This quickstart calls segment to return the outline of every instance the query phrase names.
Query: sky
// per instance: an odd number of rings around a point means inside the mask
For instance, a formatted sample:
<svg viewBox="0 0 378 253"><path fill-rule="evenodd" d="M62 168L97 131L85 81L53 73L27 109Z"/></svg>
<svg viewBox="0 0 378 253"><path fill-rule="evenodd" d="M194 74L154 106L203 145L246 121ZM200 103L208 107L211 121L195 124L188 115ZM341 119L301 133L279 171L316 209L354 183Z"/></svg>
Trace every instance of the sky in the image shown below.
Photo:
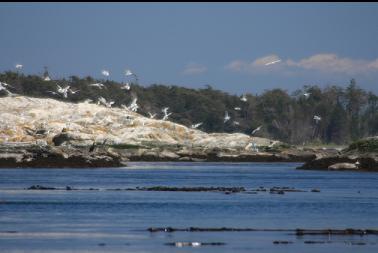
<svg viewBox="0 0 378 253"><path fill-rule="evenodd" d="M101 70L110 70L110 79L118 81L133 81L124 75L126 69L132 70L139 78L139 83L147 86L154 83L199 88L209 85L233 94L250 93L259 94L268 89L281 88L290 92L307 85L348 85L351 78L355 78L359 86L378 94L378 3L191 3L0 3L0 71L14 70L15 64L22 64L24 74L41 74L44 66L48 66L52 78L68 77L72 75L102 77Z"/></svg>

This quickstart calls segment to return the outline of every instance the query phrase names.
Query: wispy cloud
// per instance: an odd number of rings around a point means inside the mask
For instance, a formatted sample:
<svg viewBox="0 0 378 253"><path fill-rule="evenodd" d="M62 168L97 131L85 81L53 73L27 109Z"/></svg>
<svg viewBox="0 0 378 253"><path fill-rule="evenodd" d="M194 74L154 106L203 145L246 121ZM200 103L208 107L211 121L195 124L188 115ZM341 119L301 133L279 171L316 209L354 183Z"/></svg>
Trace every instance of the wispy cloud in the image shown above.
<svg viewBox="0 0 378 253"><path fill-rule="evenodd" d="M314 54L308 58L304 58L297 60L288 59L277 63L277 64L266 65L267 62L273 62L280 58L274 54L266 56L250 61L234 60L224 67L227 69L236 72L259 73L264 72L281 71L288 72L286 71L305 70L317 71L325 73L361 74L365 74L374 72L378 72L378 59L372 60L355 59L344 57L339 57L338 55L330 53Z"/></svg>
<svg viewBox="0 0 378 253"><path fill-rule="evenodd" d="M241 60L235 60L231 62L225 66L225 69L232 71L241 71L246 70L246 67L248 67L249 63L246 62Z"/></svg>
<svg viewBox="0 0 378 253"><path fill-rule="evenodd" d="M353 59L344 57L340 57L335 54L318 54L302 59L298 61L287 60L287 65L291 67L292 66L310 70L316 70L324 72L341 73L348 73L352 74L369 72L378 70L378 59L372 61L357 59Z"/></svg>
<svg viewBox="0 0 378 253"><path fill-rule="evenodd" d="M182 72L183 74L188 75L194 75L201 74L207 71L207 67L203 65L195 63L190 63L186 65L186 66Z"/></svg>
<svg viewBox="0 0 378 253"><path fill-rule="evenodd" d="M240 72L260 72L267 71L273 68L275 68L275 69L282 64L281 62L277 62L277 64L272 64L267 66L267 64L280 60L280 59L277 54L272 54L259 58L258 58L253 61L234 60L225 66L226 69L231 71Z"/></svg>

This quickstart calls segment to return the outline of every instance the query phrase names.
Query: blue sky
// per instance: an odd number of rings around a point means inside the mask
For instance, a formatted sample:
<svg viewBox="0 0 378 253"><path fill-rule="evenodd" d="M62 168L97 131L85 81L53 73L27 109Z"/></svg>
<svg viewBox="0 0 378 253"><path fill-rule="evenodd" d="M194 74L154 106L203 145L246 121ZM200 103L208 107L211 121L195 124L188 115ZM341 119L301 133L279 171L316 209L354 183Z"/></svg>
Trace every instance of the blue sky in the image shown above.
<svg viewBox="0 0 378 253"><path fill-rule="evenodd" d="M78 3L0 3L0 71L14 69L14 65L19 63L24 65L23 73L41 73L44 65L49 66L52 77L56 78L73 75L84 76L89 75L101 78L101 69L110 70L110 78L118 81L125 80L124 71L128 68L135 72L143 85L158 83L198 88L208 84L231 93L260 93L266 89L281 88L292 91L305 85L316 84L323 86L330 84L347 85L353 77L361 87L378 93L378 3L287 3L283 4L273 3ZM264 64L276 60L282 61L269 65Z"/></svg>

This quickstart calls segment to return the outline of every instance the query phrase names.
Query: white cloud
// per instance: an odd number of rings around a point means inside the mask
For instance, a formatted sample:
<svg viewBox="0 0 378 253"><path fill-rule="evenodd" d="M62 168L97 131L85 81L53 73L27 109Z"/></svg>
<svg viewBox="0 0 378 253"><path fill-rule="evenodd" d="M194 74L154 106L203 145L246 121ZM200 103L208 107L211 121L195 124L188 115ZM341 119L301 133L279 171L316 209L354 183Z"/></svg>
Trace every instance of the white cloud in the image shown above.
<svg viewBox="0 0 378 253"><path fill-rule="evenodd" d="M378 70L378 59L377 59L373 61L371 61L368 65L368 67L373 70Z"/></svg>
<svg viewBox="0 0 378 253"><path fill-rule="evenodd" d="M235 60L229 63L229 64L224 67L227 69L233 71L240 71L245 70L245 67L249 64L245 62L240 60Z"/></svg>
<svg viewBox="0 0 378 253"><path fill-rule="evenodd" d="M205 66L195 63L191 63L187 64L182 73L186 75L194 75L201 74L207 71L207 68Z"/></svg>
<svg viewBox="0 0 378 253"><path fill-rule="evenodd" d="M326 73L360 74L365 74L374 72L378 72L378 58L374 60L365 60L340 57L335 54L329 53L311 55L310 57L301 59L296 61L291 59L267 66L265 64L280 58L274 54L266 56L250 61L234 60L224 68L232 71L239 72L256 73L276 71L288 71L301 70L299 69L318 71Z"/></svg>
<svg viewBox="0 0 378 253"><path fill-rule="evenodd" d="M364 60L355 59L347 58L342 58L334 54L317 54L306 58L302 59L296 62L291 60L287 60L287 66L293 66L305 69L312 70L316 70L324 72L341 73L349 73L351 74L368 72L374 70L374 66L369 65L375 61L371 62ZM378 68L375 69L378 70Z"/></svg>
<svg viewBox="0 0 378 253"><path fill-rule="evenodd" d="M227 65L224 67L228 70L234 71L237 72L257 72L268 71L273 68L276 69L277 67L278 66L282 64L281 62L274 64L268 65L268 66L265 64L270 63L281 59L277 56L278 55L273 54L258 58L253 61L247 62L249 61L235 60L231 62Z"/></svg>

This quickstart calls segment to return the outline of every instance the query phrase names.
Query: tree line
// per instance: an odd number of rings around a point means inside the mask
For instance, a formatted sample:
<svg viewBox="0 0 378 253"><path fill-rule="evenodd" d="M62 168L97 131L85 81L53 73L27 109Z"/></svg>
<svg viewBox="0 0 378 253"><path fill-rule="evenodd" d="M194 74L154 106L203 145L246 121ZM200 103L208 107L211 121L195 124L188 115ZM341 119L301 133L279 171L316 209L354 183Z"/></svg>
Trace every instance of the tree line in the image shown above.
<svg viewBox="0 0 378 253"><path fill-rule="evenodd" d="M245 93L247 101L242 101L240 96L215 89L209 86L199 89L192 89L183 87L158 84L153 84L146 87L133 83L130 90L121 89L122 83L108 80L97 80L89 76L82 78L75 76L58 80L44 81L39 75L26 75L16 72L8 71L0 74L0 81L11 85L9 90L13 93L35 97L48 97L71 102L78 102L90 99L96 102L101 95L105 99L115 101L114 106L128 105L134 98L138 98L139 113L148 117L150 113L157 113L157 118L162 118L162 107L169 107L171 121L188 126L198 123L203 122L199 129L208 132L239 132L250 134L257 126L262 126L261 130L256 133L257 136L275 139L294 144L313 143L325 143L344 144L365 137L378 135L378 96L373 93L360 88L353 78L346 88L334 85L323 88L316 86L305 86L289 94L286 90L278 88L264 91L261 95ZM63 86L70 85L72 90L80 90L75 94L69 94L67 98L53 94L47 91L56 91L58 85ZM103 83L106 87L102 89L88 85L95 83ZM224 123L224 116L226 111L232 119ZM315 115L322 117L319 121L314 120ZM1 96L7 95L4 91L0 91Z"/></svg>

